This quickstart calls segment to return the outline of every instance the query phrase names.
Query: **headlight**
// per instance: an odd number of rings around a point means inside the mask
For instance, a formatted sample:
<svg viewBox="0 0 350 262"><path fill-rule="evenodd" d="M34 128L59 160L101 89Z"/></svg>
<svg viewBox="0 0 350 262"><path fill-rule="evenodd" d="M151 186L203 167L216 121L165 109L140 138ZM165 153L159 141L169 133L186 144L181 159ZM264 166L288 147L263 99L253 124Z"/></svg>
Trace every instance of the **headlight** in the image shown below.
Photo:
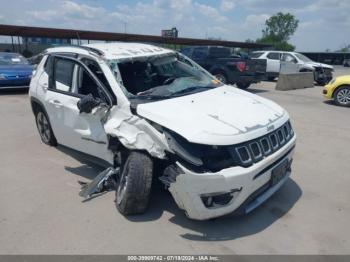
<svg viewBox="0 0 350 262"><path fill-rule="evenodd" d="M180 162L190 169L200 172L207 172L205 171L217 172L223 169L237 165L234 159L229 152L227 147L223 146L216 146L197 144L188 142L186 139L175 133L169 130L164 131L169 147L176 155L179 158Z"/></svg>
<svg viewBox="0 0 350 262"><path fill-rule="evenodd" d="M0 74L0 80L5 80L6 78L6 77L4 74Z"/></svg>
<svg viewBox="0 0 350 262"><path fill-rule="evenodd" d="M337 78L334 78L328 83L331 84L335 83L336 79Z"/></svg>

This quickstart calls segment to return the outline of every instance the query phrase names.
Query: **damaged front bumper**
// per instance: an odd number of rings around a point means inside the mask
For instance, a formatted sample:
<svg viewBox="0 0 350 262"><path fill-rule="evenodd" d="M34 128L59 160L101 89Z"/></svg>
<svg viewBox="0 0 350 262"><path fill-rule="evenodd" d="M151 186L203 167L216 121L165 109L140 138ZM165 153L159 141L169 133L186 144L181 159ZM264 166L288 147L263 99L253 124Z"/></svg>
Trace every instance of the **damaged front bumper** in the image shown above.
<svg viewBox="0 0 350 262"><path fill-rule="evenodd" d="M178 162L176 164L183 172L177 175L176 180L171 183L169 189L178 206L185 211L189 218L199 220L204 220L217 217L234 212L245 213L249 213L262 203L281 187L288 178L291 172L290 167L294 151L296 135L290 141L279 150L261 161L247 168L239 167L233 167L225 169L215 173L196 173L187 169ZM277 181L273 181L272 171L278 169L281 165L285 165L285 170L282 177Z"/></svg>

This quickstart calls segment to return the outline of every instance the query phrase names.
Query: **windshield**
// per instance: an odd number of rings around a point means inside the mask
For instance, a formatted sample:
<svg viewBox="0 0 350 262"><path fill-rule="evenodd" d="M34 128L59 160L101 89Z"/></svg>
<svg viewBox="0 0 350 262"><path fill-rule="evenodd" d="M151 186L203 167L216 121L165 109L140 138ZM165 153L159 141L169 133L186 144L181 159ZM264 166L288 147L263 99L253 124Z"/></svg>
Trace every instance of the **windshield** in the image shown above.
<svg viewBox="0 0 350 262"><path fill-rule="evenodd" d="M203 69L192 61L188 60L184 56L173 53L173 54L162 56L154 56L132 60L122 61L110 60L110 65L118 80L118 73L115 67L117 65L120 73L123 86L125 89L124 91L129 99L162 99L208 90L222 85L222 83L217 80Z"/></svg>
<svg viewBox="0 0 350 262"><path fill-rule="evenodd" d="M305 56L301 54L297 53L294 54L302 61L305 62L312 62L312 60Z"/></svg>
<svg viewBox="0 0 350 262"><path fill-rule="evenodd" d="M28 61L22 56L18 54L8 53L0 53L0 65L15 65L28 64Z"/></svg>

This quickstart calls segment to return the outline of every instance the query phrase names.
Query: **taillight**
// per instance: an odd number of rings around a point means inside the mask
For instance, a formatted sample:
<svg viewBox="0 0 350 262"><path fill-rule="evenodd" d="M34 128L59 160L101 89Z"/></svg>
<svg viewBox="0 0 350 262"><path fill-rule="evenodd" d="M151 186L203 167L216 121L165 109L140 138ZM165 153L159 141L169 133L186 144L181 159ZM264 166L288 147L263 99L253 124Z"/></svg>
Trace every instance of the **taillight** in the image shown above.
<svg viewBox="0 0 350 262"><path fill-rule="evenodd" d="M236 65L237 69L241 72L245 71L246 67L246 63L244 62L237 62Z"/></svg>

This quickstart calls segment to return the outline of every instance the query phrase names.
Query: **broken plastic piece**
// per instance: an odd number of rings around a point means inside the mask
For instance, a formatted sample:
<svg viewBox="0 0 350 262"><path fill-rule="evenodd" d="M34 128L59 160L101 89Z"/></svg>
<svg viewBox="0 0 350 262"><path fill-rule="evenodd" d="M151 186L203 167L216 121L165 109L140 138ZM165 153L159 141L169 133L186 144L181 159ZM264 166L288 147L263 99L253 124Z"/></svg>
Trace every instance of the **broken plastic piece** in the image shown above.
<svg viewBox="0 0 350 262"><path fill-rule="evenodd" d="M92 195L101 193L105 191L109 191L115 189L115 186L117 178L120 169L118 168L115 169L111 167L109 167L97 175L93 181L89 183L80 182L78 183L82 185L82 189L79 193L79 195L84 198L87 199L92 197Z"/></svg>

